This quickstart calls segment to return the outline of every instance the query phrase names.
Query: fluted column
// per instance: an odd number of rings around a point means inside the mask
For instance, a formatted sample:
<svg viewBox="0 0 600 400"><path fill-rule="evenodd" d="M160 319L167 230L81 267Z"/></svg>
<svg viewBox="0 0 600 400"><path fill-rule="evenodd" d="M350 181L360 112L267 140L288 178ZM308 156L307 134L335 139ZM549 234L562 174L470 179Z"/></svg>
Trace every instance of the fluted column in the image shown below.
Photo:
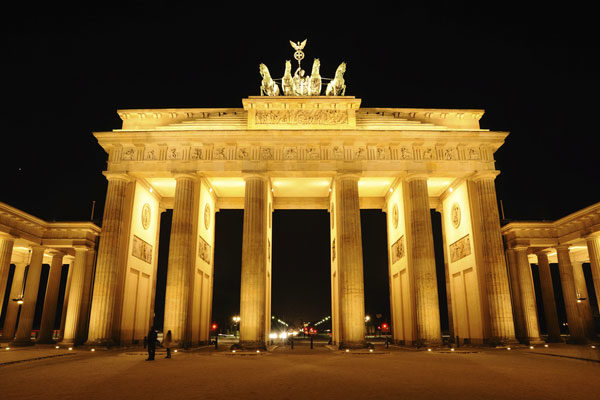
<svg viewBox="0 0 600 400"><path fill-rule="evenodd" d="M490 341L497 344L515 341L514 321L512 312L507 270L505 263L504 253L494 180L495 173L489 174L484 173L473 177L477 187L480 206L481 241L485 272L486 291L489 308L491 335Z"/></svg>
<svg viewBox="0 0 600 400"><path fill-rule="evenodd" d="M0 237L0 314L3 308L3 303L5 295L5 291L7 290L7 283L8 279L13 248L14 243L14 239L9 237Z"/></svg>
<svg viewBox="0 0 600 400"><path fill-rule="evenodd" d="M79 322L81 315L81 311L86 271L86 258L88 251L86 248L75 248L75 258L70 267L71 282L68 295L68 302L67 306L64 331L61 344L66 345L72 345L77 344L76 338L78 334Z"/></svg>
<svg viewBox="0 0 600 400"><path fill-rule="evenodd" d="M542 341L540 337L536 302L533 282L531 268L527 254L527 248L515 248L516 254L521 297L521 303L525 332L523 339L527 344L541 343Z"/></svg>
<svg viewBox="0 0 600 400"><path fill-rule="evenodd" d="M414 280L417 340L419 344L433 344L441 342L441 334L436 269L431 218L427 185L427 175L409 175L406 179L406 197L405 207L407 207L407 221L410 237L407 242L409 261L412 265Z"/></svg>
<svg viewBox="0 0 600 400"><path fill-rule="evenodd" d="M64 334L66 318L68 302L72 277L73 263L73 256L67 256L63 262L68 265L67 272L67 277L63 299L63 303L61 312L61 316L59 337L59 341L62 341L64 337Z"/></svg>
<svg viewBox="0 0 600 400"><path fill-rule="evenodd" d="M562 289L570 336L568 343L583 343L587 342L586 334L583 321L580 315L577 305L576 291L575 286L572 267L569 254L569 248L566 244L556 247L557 253Z"/></svg>
<svg viewBox="0 0 600 400"><path fill-rule="evenodd" d="M266 343L265 320L266 299L267 289L266 284L267 262L266 256L267 252L267 236L268 230L267 225L268 183L266 177L259 175L245 177L245 194L243 232L240 313L240 346L244 348L264 348Z"/></svg>
<svg viewBox="0 0 600 400"><path fill-rule="evenodd" d="M129 179L126 175L107 175L108 186L103 218L102 231L100 237L98 252L98 261L94 285L90 321L88 343L92 345L111 345L116 343L118 338L113 337L113 328L116 317L115 313L117 294L117 289L123 268L122 241L127 229L124 224L125 204L126 193Z"/></svg>
<svg viewBox="0 0 600 400"><path fill-rule="evenodd" d="M594 338L595 332L594 321L591 309L587 287L581 261L576 261L570 260L573 268L573 275L578 309L583 322L584 328L586 332L586 336L590 338Z"/></svg>
<svg viewBox="0 0 600 400"><path fill-rule="evenodd" d="M521 339L527 336L526 333L525 322L523 314L523 308L521 298L521 294L519 272L517 255L515 249L511 248L506 249L508 273L510 282L510 286L512 302L512 308L514 316L515 332L517 338Z"/></svg>
<svg viewBox="0 0 600 400"><path fill-rule="evenodd" d="M176 184L169 251L165 304L164 327L164 333L171 329L173 342L180 346L186 347L191 344L191 338L188 331L189 301L191 274L195 257L194 250L194 205L194 193L197 177L190 174L180 174L175 176Z"/></svg>
<svg viewBox="0 0 600 400"><path fill-rule="evenodd" d="M44 247L38 246L33 246L31 254L31 258L26 280L25 291L17 330L13 345L18 346L25 346L34 344L31 338L31 334L35 312L41 274L44 252Z"/></svg>
<svg viewBox="0 0 600 400"><path fill-rule="evenodd" d="M2 331L2 339L5 340L12 341L15 333L17 316L18 314L20 305L16 301L12 301L13 299L17 299L22 296L24 275L26 263L16 263L12 282L8 304L7 306L5 319Z"/></svg>
<svg viewBox="0 0 600 400"><path fill-rule="evenodd" d="M53 254L44 299L41 323L39 334L37 339L37 343L44 344L54 343L53 339L54 321L55 323L58 295L59 290L64 254L57 252Z"/></svg>
<svg viewBox="0 0 600 400"><path fill-rule="evenodd" d="M554 290L548 257L546 253L542 251L537 253L539 274L540 274L540 282L546 323L548 336L548 342L562 342L556 307Z"/></svg>
<svg viewBox="0 0 600 400"><path fill-rule="evenodd" d="M586 237L586 242L589 256L590 260L590 264L594 285L595 292L598 305L600 312L600 232L595 233Z"/></svg>
<svg viewBox="0 0 600 400"><path fill-rule="evenodd" d="M363 261L360 213L358 190L358 175L344 174L337 177L335 190L337 211L337 236L338 240L337 249L339 280L340 318L341 329L340 348L364 347L366 345L365 338L365 314L364 291Z"/></svg>
<svg viewBox="0 0 600 400"><path fill-rule="evenodd" d="M83 293L81 303L79 319L79 326L77 329L76 344L84 343L88 335L89 323L89 319L91 303L92 288L95 271L96 251L94 250L88 250L86 256L86 262Z"/></svg>

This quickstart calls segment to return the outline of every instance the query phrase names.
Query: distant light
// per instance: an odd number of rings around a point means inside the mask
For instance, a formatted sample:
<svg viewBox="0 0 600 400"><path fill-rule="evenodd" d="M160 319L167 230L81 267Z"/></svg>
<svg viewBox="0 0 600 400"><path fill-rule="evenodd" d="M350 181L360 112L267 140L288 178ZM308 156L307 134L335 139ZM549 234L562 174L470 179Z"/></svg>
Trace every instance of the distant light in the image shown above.
<svg viewBox="0 0 600 400"><path fill-rule="evenodd" d="M271 188L271 192L274 192L274 190L275 189Z"/></svg>
<svg viewBox="0 0 600 400"><path fill-rule="evenodd" d="M74 349L71 347L69 347L68 350L70 350L70 351Z"/></svg>
<svg viewBox="0 0 600 400"><path fill-rule="evenodd" d="M368 350L371 352L373 352L373 349Z"/></svg>
<svg viewBox="0 0 600 400"><path fill-rule="evenodd" d="M509 347L507 347L507 350L511 350L511 348Z"/></svg>
<svg viewBox="0 0 600 400"><path fill-rule="evenodd" d="M209 188L209 192L212 193L213 189L211 188Z"/></svg>
<svg viewBox="0 0 600 400"><path fill-rule="evenodd" d="M61 348L59 346L55 346L56 350L57 349Z"/></svg>
<svg viewBox="0 0 600 400"><path fill-rule="evenodd" d="M95 352L95 349L93 348L92 347L91 352Z"/></svg>
<svg viewBox="0 0 600 400"><path fill-rule="evenodd" d="M455 351L455 349L453 348L449 349L452 351Z"/></svg>
<svg viewBox="0 0 600 400"><path fill-rule="evenodd" d="M288 335L287 334L286 332L282 332L279 336L279 338L284 339L286 339Z"/></svg>
<svg viewBox="0 0 600 400"><path fill-rule="evenodd" d="M151 194L153 192L153 188L151 186L149 190L150 192Z"/></svg>
<svg viewBox="0 0 600 400"><path fill-rule="evenodd" d="M450 194L451 193L453 192L453 188L451 186L449 189Z"/></svg>
<svg viewBox="0 0 600 400"><path fill-rule="evenodd" d="M256 353L260 353L260 350L256 350Z"/></svg>
<svg viewBox="0 0 600 400"><path fill-rule="evenodd" d="M232 353L236 353L236 350L232 350Z"/></svg>
<svg viewBox="0 0 600 400"><path fill-rule="evenodd" d="M427 351L430 352L433 350L430 348L428 348Z"/></svg>
<svg viewBox="0 0 600 400"><path fill-rule="evenodd" d="M332 192L332 190L333 189L329 188L329 192Z"/></svg>
<svg viewBox="0 0 600 400"><path fill-rule="evenodd" d="M10 350L10 347L6 347L5 350Z"/></svg>
<svg viewBox="0 0 600 400"><path fill-rule="evenodd" d="M277 334L275 333L270 333L269 336L270 339L275 339L277 338Z"/></svg>
<svg viewBox="0 0 600 400"><path fill-rule="evenodd" d="M344 351L348 352L351 350L347 349Z"/></svg>
<svg viewBox="0 0 600 400"><path fill-rule="evenodd" d="M582 301L583 300L577 299L577 303L581 303Z"/></svg>
<svg viewBox="0 0 600 400"><path fill-rule="evenodd" d="M547 348L550 346L547 344L546 344L543 346Z"/></svg>
<svg viewBox="0 0 600 400"><path fill-rule="evenodd" d="M173 351L176 353L179 351L176 349Z"/></svg>
<svg viewBox="0 0 600 400"><path fill-rule="evenodd" d="M17 301L17 304L21 305L25 302L21 299Z"/></svg>
<svg viewBox="0 0 600 400"><path fill-rule="evenodd" d="M594 345L592 345L591 348L594 349L597 347Z"/></svg>
<svg viewBox="0 0 600 400"><path fill-rule="evenodd" d="M391 188L389 190L391 194L393 192L393 188Z"/></svg>
<svg viewBox="0 0 600 400"><path fill-rule="evenodd" d="M534 346L529 346L530 349L534 349Z"/></svg>
<svg viewBox="0 0 600 400"><path fill-rule="evenodd" d="M365 318L365 322L369 321L370 320L370 316L368 315L366 315Z"/></svg>

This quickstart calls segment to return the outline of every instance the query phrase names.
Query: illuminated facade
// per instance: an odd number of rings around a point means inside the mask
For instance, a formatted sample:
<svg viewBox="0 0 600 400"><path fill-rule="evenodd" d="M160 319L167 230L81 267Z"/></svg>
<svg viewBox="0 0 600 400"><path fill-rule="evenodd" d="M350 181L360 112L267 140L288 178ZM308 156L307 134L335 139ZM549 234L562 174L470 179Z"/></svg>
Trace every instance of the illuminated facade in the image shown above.
<svg viewBox="0 0 600 400"><path fill-rule="evenodd" d="M331 216L331 275L333 342L345 347L365 345L360 209L379 209L387 212L389 247L389 278L395 342L410 344L440 343L441 337L430 208L439 209L443 217L448 286L456 335L475 343L513 341L515 337L509 287L494 187L494 152L502 145L507 133L489 131L478 126L483 110L406 109L402 108L360 108L361 100L350 96L262 96L243 99L243 108L120 110L122 129L94 134L109 156L106 176L109 182L90 319L89 343L126 343L143 338L153 312L160 211L174 209L167 282L164 330L172 330L174 341L191 346L208 340L212 292L214 241L214 213L221 209L244 209L240 342L245 347L263 347L270 330L270 303L272 210L279 209L327 209Z"/></svg>

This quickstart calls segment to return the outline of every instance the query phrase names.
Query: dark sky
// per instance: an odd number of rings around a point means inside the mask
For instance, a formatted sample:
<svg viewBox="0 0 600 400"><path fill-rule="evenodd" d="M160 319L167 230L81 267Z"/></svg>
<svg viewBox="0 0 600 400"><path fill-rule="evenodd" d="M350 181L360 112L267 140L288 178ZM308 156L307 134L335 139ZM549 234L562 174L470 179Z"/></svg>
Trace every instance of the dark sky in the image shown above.
<svg viewBox="0 0 600 400"><path fill-rule="evenodd" d="M297 10L263 4L241 7L228 2L222 8L206 7L202 1L190 4L137 2L129 5L65 8L55 5L40 6L24 3L3 9L0 23L2 140L0 161L1 201L48 220L88 220L92 201L97 200L97 217L101 217L107 183L101 174L106 165L106 156L91 133L120 127L116 108L241 107L241 98L259 94L258 63L266 62L274 76L282 75L284 61L293 55L288 40L307 40L306 59L321 58L321 75L330 76L341 61L347 62L347 94L362 98L362 106L461 108L484 108L481 127L511 132L505 144L495 155L500 173L496 186L508 219L556 219L600 200L596 117L598 108L598 35L593 11L574 1L553 9L549 2L532 6L502 2L500 6L484 8L451 1L445 6L384 6L376 3L359 6L293 3ZM273 243L273 259L285 273L273 278L289 283L289 289L274 288L273 310L296 319L295 309L277 309L274 296L284 299L306 283L299 279L299 264L310 265L311 260L290 260L290 248L302 256L312 254L300 233L307 234L316 243L326 240L310 232L327 225L325 214L318 212L276 212L274 221L282 227ZM241 213L217 216L217 235L236 236ZM379 217L368 217L376 221L363 231L385 229ZM287 225L303 221L297 232L286 232Z"/></svg>

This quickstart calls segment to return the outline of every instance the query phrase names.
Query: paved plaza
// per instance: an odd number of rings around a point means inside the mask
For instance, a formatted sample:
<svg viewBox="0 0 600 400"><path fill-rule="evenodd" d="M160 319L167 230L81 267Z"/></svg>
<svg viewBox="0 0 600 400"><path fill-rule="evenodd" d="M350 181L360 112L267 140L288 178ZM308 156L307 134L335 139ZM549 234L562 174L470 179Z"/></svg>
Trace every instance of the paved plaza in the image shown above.
<svg viewBox="0 0 600 400"><path fill-rule="evenodd" d="M267 353L241 355L207 348L173 354L172 360L164 359L164 353L158 353L155 362L147 362L142 349L100 351L56 349L49 347L10 350L0 353L0 386L3 399L167 399L171 398L196 399L395 399L595 399L600 391L600 350L582 346L553 345L548 348L486 349L462 348L450 353L447 348L430 352L378 346L373 353L355 352L343 353L319 346L312 350L305 345L293 349L278 347ZM31 361L23 361L38 357L50 357Z"/></svg>

